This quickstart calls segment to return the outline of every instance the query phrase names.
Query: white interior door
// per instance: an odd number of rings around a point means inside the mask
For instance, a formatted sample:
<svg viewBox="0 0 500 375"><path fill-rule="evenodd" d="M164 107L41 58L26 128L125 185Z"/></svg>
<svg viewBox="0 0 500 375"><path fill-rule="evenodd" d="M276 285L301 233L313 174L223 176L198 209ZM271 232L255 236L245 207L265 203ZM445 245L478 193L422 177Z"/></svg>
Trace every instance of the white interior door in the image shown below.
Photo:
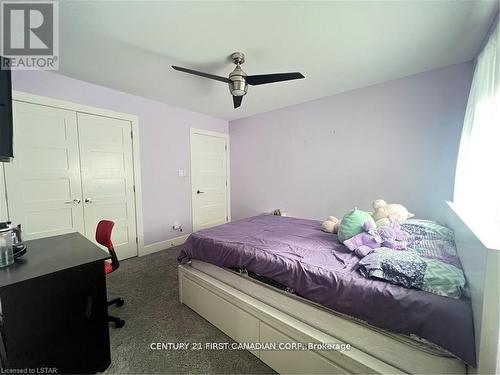
<svg viewBox="0 0 500 375"><path fill-rule="evenodd" d="M193 224L193 231L204 229L228 222L229 216L228 208L227 139L227 135L210 132L199 132L194 129L191 133L191 164L192 186Z"/></svg>
<svg viewBox="0 0 500 375"><path fill-rule="evenodd" d="M119 259L129 258L137 255L137 245L134 190L133 163L131 123L127 121L100 116L78 113L78 129L80 144L80 153L84 211L86 234L87 238L94 240L97 223L103 219L111 220L115 222L112 238L113 243Z"/></svg>
<svg viewBox="0 0 500 375"><path fill-rule="evenodd" d="M76 112L14 101L13 106L14 128L14 144L15 156L12 162L5 164L5 171L10 220L15 224L22 224L25 240L63 234L77 231L83 233L84 227L78 144Z"/></svg>

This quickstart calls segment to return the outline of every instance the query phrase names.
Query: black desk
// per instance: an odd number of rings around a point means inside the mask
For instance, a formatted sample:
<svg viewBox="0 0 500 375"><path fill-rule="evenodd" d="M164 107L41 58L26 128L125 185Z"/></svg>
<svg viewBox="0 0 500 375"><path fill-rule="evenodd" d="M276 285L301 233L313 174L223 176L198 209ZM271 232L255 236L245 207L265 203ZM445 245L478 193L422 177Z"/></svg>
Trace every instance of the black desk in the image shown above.
<svg viewBox="0 0 500 375"><path fill-rule="evenodd" d="M10 267L0 268L0 328L1 336L0 355L3 367L14 369L39 369L43 367L56 368L58 373L93 373L105 370L110 364L109 330L107 319L107 303L105 278L103 261L110 256L78 232L64 235L29 241L27 254Z"/></svg>

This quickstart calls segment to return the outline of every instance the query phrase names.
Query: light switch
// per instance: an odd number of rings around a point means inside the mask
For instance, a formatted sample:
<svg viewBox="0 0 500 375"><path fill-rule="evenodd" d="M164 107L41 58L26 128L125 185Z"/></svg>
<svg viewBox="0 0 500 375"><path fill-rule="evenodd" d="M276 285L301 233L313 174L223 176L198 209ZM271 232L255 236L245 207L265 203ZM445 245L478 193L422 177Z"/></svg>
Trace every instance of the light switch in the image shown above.
<svg viewBox="0 0 500 375"><path fill-rule="evenodd" d="M186 170L182 169L179 169L178 172L178 176L181 177L185 177L186 175Z"/></svg>

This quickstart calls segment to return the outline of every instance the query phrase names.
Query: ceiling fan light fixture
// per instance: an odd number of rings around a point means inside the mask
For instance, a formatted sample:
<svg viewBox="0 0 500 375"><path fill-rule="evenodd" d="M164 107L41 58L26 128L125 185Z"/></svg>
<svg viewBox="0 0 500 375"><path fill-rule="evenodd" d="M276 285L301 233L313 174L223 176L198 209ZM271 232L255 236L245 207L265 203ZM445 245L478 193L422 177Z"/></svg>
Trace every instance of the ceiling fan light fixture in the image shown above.
<svg viewBox="0 0 500 375"><path fill-rule="evenodd" d="M247 92L248 85L247 84L244 79L234 79L234 77L230 77L229 88L230 91L233 96L244 96Z"/></svg>
<svg viewBox="0 0 500 375"><path fill-rule="evenodd" d="M246 93L246 91L242 90L234 90L231 92L233 96L244 96Z"/></svg>
<svg viewBox="0 0 500 375"><path fill-rule="evenodd" d="M223 82L228 84L230 92L233 98L233 104L235 109L240 107L242 102L242 97L246 95L249 84L252 86L305 78L300 72L284 73L278 73L254 75L249 76L242 70L240 65L244 63L245 59L245 55L240 52L236 52L231 55L232 61L236 66L232 72L230 73L228 78L223 77L190 69L180 67L176 66L172 66L173 69L183 72Z"/></svg>

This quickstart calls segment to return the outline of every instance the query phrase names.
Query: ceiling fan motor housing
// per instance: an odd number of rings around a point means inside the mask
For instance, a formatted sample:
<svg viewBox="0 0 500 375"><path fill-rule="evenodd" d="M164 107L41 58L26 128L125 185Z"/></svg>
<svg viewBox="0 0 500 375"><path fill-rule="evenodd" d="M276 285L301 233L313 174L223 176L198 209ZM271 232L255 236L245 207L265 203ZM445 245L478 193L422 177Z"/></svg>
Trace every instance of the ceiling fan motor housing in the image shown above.
<svg viewBox="0 0 500 375"><path fill-rule="evenodd" d="M229 83L229 90L233 96L244 96L247 92L248 85L245 80L246 73L245 73L238 64L235 69L230 73L229 78L230 82Z"/></svg>

